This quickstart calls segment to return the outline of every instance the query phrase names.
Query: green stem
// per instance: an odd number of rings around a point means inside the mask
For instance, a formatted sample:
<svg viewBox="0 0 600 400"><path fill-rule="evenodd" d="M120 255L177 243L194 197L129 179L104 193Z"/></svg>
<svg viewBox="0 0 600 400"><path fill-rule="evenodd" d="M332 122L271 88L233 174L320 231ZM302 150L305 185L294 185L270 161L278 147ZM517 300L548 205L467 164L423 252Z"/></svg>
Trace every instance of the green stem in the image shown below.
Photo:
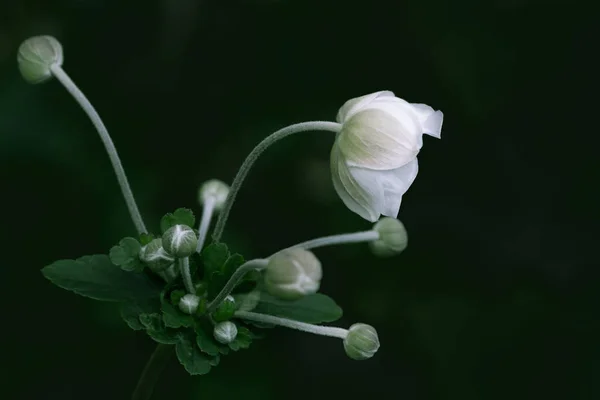
<svg viewBox="0 0 600 400"><path fill-rule="evenodd" d="M107 152L115 173L130 214L138 234L146 233L147 231L141 216L116 149L107 129L103 123L99 115L87 98L59 65L53 65L51 68L52 73L62 84L78 103L88 116L96 129L104 145Z"/></svg>
<svg viewBox="0 0 600 400"><path fill-rule="evenodd" d="M345 339L348 334L348 330L343 328L315 325L288 319L269 315L245 311L236 311L234 317L256 322L271 324L281 326L306 332L319 335Z"/></svg>
<svg viewBox="0 0 600 400"><path fill-rule="evenodd" d="M154 351L147 362L132 395L132 400L149 400L151 397L155 386L158 380L160 375L166 366L169 359L173 353L172 345L158 344Z"/></svg>
<svg viewBox="0 0 600 400"><path fill-rule="evenodd" d="M306 250L321 247L340 244L345 244L375 241L379 239L380 235L377 231L370 230L360 232L344 234L335 235L318 238L297 244L286 249L302 248Z"/></svg>
<svg viewBox="0 0 600 400"><path fill-rule="evenodd" d="M247 157L240 168L231 186L225 203L220 213L212 236L215 241L219 241L222 234L231 209L237 194L246 176L254 163L267 148L276 142L284 138L293 134L308 131L328 131L336 133L340 132L342 125L336 122L318 121L311 121L288 126L277 131L266 138L255 147Z"/></svg>
<svg viewBox="0 0 600 400"><path fill-rule="evenodd" d="M195 287L193 283L190 271L189 257L186 257L179 259L180 267L180 272L183 279L184 286L185 286L188 293L192 294L196 293Z"/></svg>

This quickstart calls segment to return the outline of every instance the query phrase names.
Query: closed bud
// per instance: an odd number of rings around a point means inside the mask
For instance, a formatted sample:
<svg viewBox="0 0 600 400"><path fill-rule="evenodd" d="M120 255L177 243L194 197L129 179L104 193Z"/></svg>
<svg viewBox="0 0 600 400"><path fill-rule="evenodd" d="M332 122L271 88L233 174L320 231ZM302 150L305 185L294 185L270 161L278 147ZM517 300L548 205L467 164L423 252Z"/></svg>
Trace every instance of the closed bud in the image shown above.
<svg viewBox="0 0 600 400"><path fill-rule="evenodd" d="M196 313L199 305L200 299L199 297L193 294L185 294L179 301L179 307L181 311L187 314L192 314Z"/></svg>
<svg viewBox="0 0 600 400"><path fill-rule="evenodd" d="M358 323L351 326L346 337L343 342L346 353L349 357L355 360L363 360L371 358L378 350L380 346L379 338L375 329L369 325L361 323Z"/></svg>
<svg viewBox="0 0 600 400"><path fill-rule="evenodd" d="M143 262L154 272L162 272L169 268L175 260L173 256L169 254L164 250L161 239L154 239L141 249L139 258Z"/></svg>
<svg viewBox="0 0 600 400"><path fill-rule="evenodd" d="M402 222L394 218L385 217L378 221L373 228L380 235L379 239L368 243L372 251L376 256L387 257L395 255L400 253L406 249L408 240L407 232Z"/></svg>
<svg viewBox="0 0 600 400"><path fill-rule="evenodd" d="M236 310L236 304L233 296L228 295L223 302L219 305L215 311L212 316L215 321L220 322L229 320L232 317Z"/></svg>
<svg viewBox="0 0 600 400"><path fill-rule="evenodd" d="M199 191L199 201L202 205L210 198L212 198L214 202L214 207L217 211L222 208L226 200L229 193L229 186L223 182L219 180L214 179L206 182L202 185Z"/></svg>
<svg viewBox="0 0 600 400"><path fill-rule="evenodd" d="M51 66L56 65L61 66L63 62L63 50L61 45L58 40L51 36L37 36L28 39L23 42L19 48L17 58L19 69L24 79L31 84L40 83L52 77Z"/></svg>
<svg viewBox="0 0 600 400"><path fill-rule="evenodd" d="M307 295L316 293L319 289L322 276L322 271L321 264L313 253L301 248L285 249L271 257L266 268L264 279L266 290L272 295L285 300L295 300Z"/></svg>
<svg viewBox="0 0 600 400"><path fill-rule="evenodd" d="M162 238L162 246L168 253L178 258L183 258L188 257L194 253L196 249L198 239L194 231L189 226L177 224L168 229L164 234Z"/></svg>
<svg viewBox="0 0 600 400"><path fill-rule="evenodd" d="M228 344L234 341L237 336L238 331L236 325L230 321L220 322L220 323L216 324L214 329L213 334L216 340L220 343L224 344Z"/></svg>

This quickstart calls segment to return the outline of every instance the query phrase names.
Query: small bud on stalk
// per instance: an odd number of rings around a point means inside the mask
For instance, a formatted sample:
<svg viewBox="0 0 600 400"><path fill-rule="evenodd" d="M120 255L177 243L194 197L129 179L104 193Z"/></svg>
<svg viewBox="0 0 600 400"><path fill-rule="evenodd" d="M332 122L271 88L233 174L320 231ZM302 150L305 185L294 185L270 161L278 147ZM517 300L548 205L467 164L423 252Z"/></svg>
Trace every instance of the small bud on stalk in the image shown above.
<svg viewBox="0 0 600 400"><path fill-rule="evenodd" d="M343 342L346 353L349 357L355 360L363 360L371 358L379 349L380 345L379 339L375 328L366 324L358 323L351 326L346 337Z"/></svg>
<svg viewBox="0 0 600 400"><path fill-rule="evenodd" d="M406 229L400 221L394 218L384 217L375 224L373 228L380 235L379 239L369 243L371 250L376 256L387 257L395 255L400 253L406 249L408 240Z"/></svg>
<svg viewBox="0 0 600 400"><path fill-rule="evenodd" d="M197 241L197 237L194 231L189 227L185 225L175 225L167 230L162 237L162 246L168 253L178 258L188 257L193 254L196 249Z"/></svg>
<svg viewBox="0 0 600 400"><path fill-rule="evenodd" d="M214 329L213 335L218 342L223 344L227 344L233 342L237 336L238 331L236 326L233 322L229 321L225 321L217 324Z"/></svg>
<svg viewBox="0 0 600 400"><path fill-rule="evenodd" d="M153 272L162 272L169 268L175 261L174 257L166 252L163 247L161 239L155 239L141 249L140 256L140 260L146 264Z"/></svg>
<svg viewBox="0 0 600 400"><path fill-rule="evenodd" d="M179 307L181 311L187 314L194 314L198 308L199 303L201 298L193 294L185 294L179 301Z"/></svg>
<svg viewBox="0 0 600 400"><path fill-rule="evenodd" d="M37 36L25 40L19 47L17 58L19 70L26 81L33 84L44 82L52 77L51 67L54 65L62 66L63 62L63 50L61 45L58 40L51 36Z"/></svg>
<svg viewBox="0 0 600 400"><path fill-rule="evenodd" d="M264 279L266 290L272 295L285 300L295 300L307 295L316 293L320 286L320 281L322 277L322 272L321 263L312 252L299 248L290 248L282 251L271 257L267 266Z"/></svg>

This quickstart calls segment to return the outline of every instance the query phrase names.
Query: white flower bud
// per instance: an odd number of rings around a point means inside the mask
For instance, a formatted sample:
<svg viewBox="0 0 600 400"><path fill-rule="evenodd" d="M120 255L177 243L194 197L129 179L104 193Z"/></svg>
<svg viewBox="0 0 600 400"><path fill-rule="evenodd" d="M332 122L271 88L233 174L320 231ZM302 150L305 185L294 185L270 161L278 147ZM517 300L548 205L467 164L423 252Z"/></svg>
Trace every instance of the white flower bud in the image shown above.
<svg viewBox="0 0 600 400"><path fill-rule="evenodd" d="M285 300L293 300L298 299L306 295L316 293L320 286L320 281L322 277L322 270L320 262L313 253L301 248L285 249L270 258L265 272L264 281L266 290L272 295Z"/></svg>
<svg viewBox="0 0 600 400"><path fill-rule="evenodd" d="M204 204L208 198L213 198L215 210L220 210L223 206L226 200L229 193L229 186L223 182L217 179L213 179L205 182L199 190L199 197L198 199L201 204Z"/></svg>
<svg viewBox="0 0 600 400"><path fill-rule="evenodd" d="M140 252L139 259L143 262L154 272L162 272L169 268L175 260L173 256L167 253L163 248L161 239L154 239L142 248Z"/></svg>
<svg viewBox="0 0 600 400"><path fill-rule="evenodd" d="M373 230L377 231L380 235L379 239L369 243L370 248L375 255L382 257L389 257L400 253L406 249L408 241L407 231L401 221L394 218L385 217L380 220L374 225Z"/></svg>
<svg viewBox="0 0 600 400"><path fill-rule="evenodd" d="M168 253L178 258L188 257L193 254L196 249L198 239L194 231L189 226L178 224L168 229L164 234L162 238L162 246Z"/></svg>
<svg viewBox="0 0 600 400"><path fill-rule="evenodd" d="M214 336L217 341L223 344L227 344L233 342L237 336L238 331L236 325L230 321L226 321L216 324L213 333Z"/></svg>
<svg viewBox="0 0 600 400"><path fill-rule="evenodd" d="M422 146L422 135L427 134L437 138L441 137L443 113L423 104L412 104L396 97L392 92L382 91L347 101L338 112L337 121L343 125L331 152L330 160L332 177L335 190L348 208L367 220L375 223L381 215L397 217L402 197L416 178L418 170L417 154Z"/></svg>
<svg viewBox="0 0 600 400"><path fill-rule="evenodd" d="M178 305L181 311L187 314L194 314L197 310L199 305L200 299L197 295L191 294L185 294L180 300Z"/></svg>
<svg viewBox="0 0 600 400"><path fill-rule="evenodd" d="M363 360L371 358L378 350L380 346L379 339L375 328L366 324L358 323L351 326L347 335L343 342L346 353L349 357L355 360Z"/></svg>
<svg viewBox="0 0 600 400"><path fill-rule="evenodd" d="M19 46L17 58L19 69L24 79L31 84L40 83L52 77L52 73L50 69L52 65L62 66L63 60L63 50L61 45L58 40L51 36L36 36L26 40Z"/></svg>

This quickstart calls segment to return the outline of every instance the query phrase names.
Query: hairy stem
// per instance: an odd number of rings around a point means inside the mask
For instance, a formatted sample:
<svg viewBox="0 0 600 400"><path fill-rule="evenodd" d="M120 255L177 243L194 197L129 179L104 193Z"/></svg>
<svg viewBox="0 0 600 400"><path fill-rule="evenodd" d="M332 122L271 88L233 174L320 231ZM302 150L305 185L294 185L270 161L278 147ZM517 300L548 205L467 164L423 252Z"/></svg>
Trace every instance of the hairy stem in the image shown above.
<svg viewBox="0 0 600 400"><path fill-rule="evenodd" d="M160 375L166 366L169 359L173 353L172 345L158 344L156 348L148 360L140 377L131 398L134 400L149 400L151 397L155 386L158 380Z"/></svg>
<svg viewBox="0 0 600 400"><path fill-rule="evenodd" d="M343 328L322 326L310 324L292 320L269 315L245 311L236 311L234 315L235 317L251 321L276 325L298 330L319 335L345 339L348 333L348 330Z"/></svg>
<svg viewBox="0 0 600 400"><path fill-rule="evenodd" d="M191 294L195 294L196 290L191 277L189 262L189 257L179 258L180 268L180 272L185 286L187 291Z"/></svg>
<svg viewBox="0 0 600 400"><path fill-rule="evenodd" d="M379 239L380 235L377 231L371 230L367 231L346 234L334 235L314 239L289 247L288 249L298 248L309 249L339 244L345 244L375 241Z"/></svg>
<svg viewBox="0 0 600 400"><path fill-rule="evenodd" d="M309 131L328 131L338 133L341 129L341 124L333 122L321 121L311 121L288 126L277 131L266 138L255 147L247 157L240 168L232 184L224 206L219 215L213 235L214 241L219 241L221 237L230 212L238 192L244 180L252 166L262 153L270 146L276 142L292 134Z"/></svg>
<svg viewBox="0 0 600 400"><path fill-rule="evenodd" d="M199 254L201 252L205 242L207 234L210 224L214 210L215 200L214 196L208 196L205 201L203 205L203 212L200 223L199 227L198 242L196 250Z"/></svg>

